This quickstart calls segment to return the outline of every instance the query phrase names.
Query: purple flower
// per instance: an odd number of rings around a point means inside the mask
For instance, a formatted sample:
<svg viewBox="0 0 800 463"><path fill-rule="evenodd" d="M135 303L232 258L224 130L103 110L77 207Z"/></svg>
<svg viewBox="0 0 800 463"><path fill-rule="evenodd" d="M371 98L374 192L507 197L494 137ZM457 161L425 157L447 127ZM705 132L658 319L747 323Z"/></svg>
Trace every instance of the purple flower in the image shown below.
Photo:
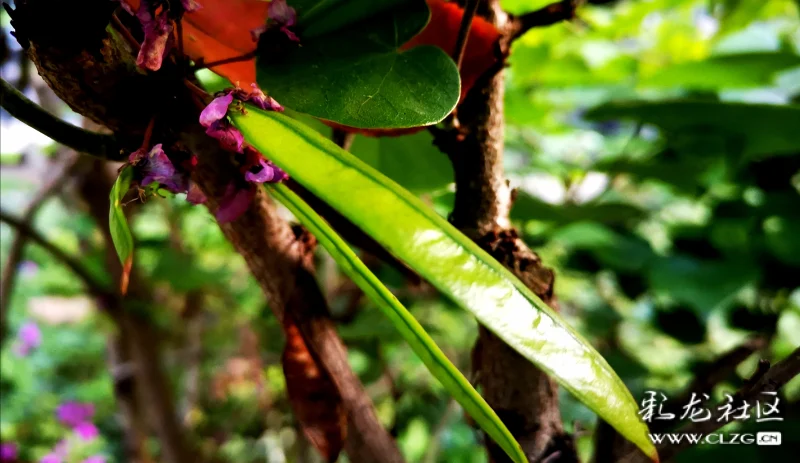
<svg viewBox="0 0 800 463"><path fill-rule="evenodd" d="M62 457L56 454L52 453L46 455L38 462L41 463L62 463L63 460Z"/></svg>
<svg viewBox="0 0 800 463"><path fill-rule="evenodd" d="M37 324L33 322L27 322L20 328L19 333L20 340L24 343L32 347L37 347L41 342L41 332Z"/></svg>
<svg viewBox="0 0 800 463"><path fill-rule="evenodd" d="M92 403L65 402L57 408L56 412L58 420L63 424L72 428L74 428L81 424L90 420L94 414L94 407Z"/></svg>
<svg viewBox="0 0 800 463"><path fill-rule="evenodd" d="M144 31L144 38L136 61L138 66L154 71L160 69L164 56L167 51L172 33L172 24L168 17L166 9L154 17L154 9L151 4L150 0L142 0L136 15Z"/></svg>
<svg viewBox="0 0 800 463"><path fill-rule="evenodd" d="M16 349L16 354L23 357L30 354L30 352L38 347L41 343L41 332L37 324L33 322L27 322L18 330L18 343Z"/></svg>
<svg viewBox="0 0 800 463"><path fill-rule="evenodd" d="M294 9L288 6L286 0L272 0L269 5L268 10L269 18L282 26L293 26L296 22L296 13Z"/></svg>
<svg viewBox="0 0 800 463"><path fill-rule="evenodd" d="M206 134L220 141L221 146L225 149L238 153L242 153L243 151L244 138L240 131L228 123L224 119L216 122L207 128Z"/></svg>
<svg viewBox="0 0 800 463"><path fill-rule="evenodd" d="M214 124L224 119L225 118L229 107L233 101L233 92L229 91L222 95L217 97L201 112L199 121L202 126L208 129Z"/></svg>
<svg viewBox="0 0 800 463"><path fill-rule="evenodd" d="M233 183L228 185L225 193L219 202L219 206L215 215L220 224L228 223L235 220L247 210L256 192L255 186L251 185L244 188L239 188Z"/></svg>
<svg viewBox="0 0 800 463"><path fill-rule="evenodd" d="M291 41L300 42L299 38L290 30L287 28L294 26L296 23L296 12L293 8L288 6L286 0L272 0L269 5L268 10L269 19L280 28L280 29ZM254 32L254 35L258 36L258 32Z"/></svg>
<svg viewBox="0 0 800 463"><path fill-rule="evenodd" d="M81 439L85 441L89 441L94 439L99 436L99 432L97 428L93 423L89 422L84 422L75 426L74 430Z"/></svg>
<svg viewBox="0 0 800 463"><path fill-rule="evenodd" d="M264 93L254 82L251 86L254 89L250 93L241 99L246 102L250 102L261 109L281 112L285 109L278 102Z"/></svg>
<svg viewBox="0 0 800 463"><path fill-rule="evenodd" d="M194 205L203 204L208 200L198 185L191 181L187 194L187 201Z"/></svg>
<svg viewBox="0 0 800 463"><path fill-rule="evenodd" d="M25 277L29 277L33 276L37 273L39 269L38 265L34 261L30 260L25 260L20 263L18 267L18 271L21 275Z"/></svg>
<svg viewBox="0 0 800 463"><path fill-rule="evenodd" d="M263 183L267 182L276 183L286 179L287 175L279 168L265 159L261 158L256 166L248 170L245 174L245 181L256 183Z"/></svg>
<svg viewBox="0 0 800 463"><path fill-rule="evenodd" d="M142 186L147 186L155 182L161 187L173 193L179 193L188 191L188 176L183 173L177 171L172 163L162 148L161 143L153 146L146 158L146 162L141 166L142 179L139 184Z"/></svg>
<svg viewBox="0 0 800 463"><path fill-rule="evenodd" d="M17 460L18 450L16 444L12 442L5 443L0 443L0 462L11 462Z"/></svg>

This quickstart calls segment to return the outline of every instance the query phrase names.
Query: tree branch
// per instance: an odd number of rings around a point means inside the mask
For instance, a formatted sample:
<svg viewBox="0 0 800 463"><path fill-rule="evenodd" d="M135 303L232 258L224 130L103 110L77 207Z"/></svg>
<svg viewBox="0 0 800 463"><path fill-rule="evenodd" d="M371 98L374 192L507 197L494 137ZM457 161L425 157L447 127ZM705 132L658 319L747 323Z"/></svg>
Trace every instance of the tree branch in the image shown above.
<svg viewBox="0 0 800 463"><path fill-rule="evenodd" d="M534 11L515 17L511 17L509 23L507 24L505 34L513 41L520 37L532 28L543 27L574 19L577 8L583 4L586 0L561 0Z"/></svg>
<svg viewBox="0 0 800 463"><path fill-rule="evenodd" d="M466 4L464 8L464 12L458 33L455 47L452 58L455 62L458 69L460 70L474 16L475 16L480 0L467 0Z"/></svg>
<svg viewBox="0 0 800 463"><path fill-rule="evenodd" d="M699 394L711 391L714 387L733 373L739 364L756 352L764 348L768 343L768 338L761 336L757 336L747 340L741 345L724 354L711 363L700 369L692 382L678 398L671 399L666 403L663 411L665 414L674 413L679 414L681 405L689 402L693 393ZM603 420L599 420L595 433L595 451L593 461L600 463L618 461L622 458L633 458L631 454L636 454L644 461L650 461L631 442L624 438L613 428ZM657 421L649 424L652 432L665 432L670 426L670 421Z"/></svg>
<svg viewBox="0 0 800 463"><path fill-rule="evenodd" d="M346 131L338 128L334 128L332 132L332 141L345 150L349 151L355 138L355 133Z"/></svg>
<svg viewBox="0 0 800 463"><path fill-rule="evenodd" d="M162 123L155 128L153 137L164 143L177 143L198 156L199 163L192 176L208 198L207 207L214 212L231 179L242 176L230 155L209 139L198 122L199 110L184 85L185 69L166 62L157 74L142 73L135 67L133 52L127 42L105 31L112 13L107 0L91 0L82 10L57 0L28 0L18 3L13 18L17 35L26 38L28 52L42 77L76 111L99 123L103 123L120 136L131 136L141 133L157 107ZM313 275L304 264L307 254L288 223L282 219L263 189L258 189L249 209L236 221L221 225L222 231L242 256L268 299L270 308L281 323L286 312L291 313L313 355L334 383L348 412L350 422L364 440L363 453L371 454L370 460L353 459L357 461L402 462L402 457L393 439L380 424L370 399L348 362L347 351L330 318L326 301ZM52 41L53 32L42 33L42 23L64 33L65 40ZM131 354L138 362L154 355L152 350L139 352L135 348ZM147 400L158 404L159 398L149 394ZM162 431L169 425L159 422ZM143 349L149 346L136 343Z"/></svg>
<svg viewBox="0 0 800 463"><path fill-rule="evenodd" d="M28 237L21 233L16 233L9 250L9 253L2 271L2 278L0 282L0 339L5 336L6 316L16 280L18 266L23 256L23 251ZM30 201L22 215L20 221L29 225L44 202L59 191L69 179L69 173L75 165L76 155L70 154L68 159L64 161L50 180L43 185Z"/></svg>
<svg viewBox="0 0 800 463"><path fill-rule="evenodd" d="M134 268L130 275L129 291L124 299L116 297L105 306L119 328L119 340L125 347L125 353L134 364L134 391L137 403L142 405L143 413L154 430L159 442L161 460L173 463L181 463L189 461L202 462L195 450L189 442L179 421L168 376L163 367L161 352L161 334L142 311L131 309L137 305L151 306L153 291ZM80 187L80 193L106 242L106 266L116 282L123 271L119 259L111 243L108 211L110 206L108 194L116 178L116 168L101 161L85 158L81 161L92 165L91 172L83 177Z"/></svg>
<svg viewBox="0 0 800 463"><path fill-rule="evenodd" d="M800 373L800 348L797 348L784 359L770 368L768 362L762 361L754 374L750 379L734 396L734 402L747 401L752 401L765 392L776 392ZM681 434L706 434L713 433L727 424L726 420L717 421L724 414L724 408L714 407L710 420L691 422L675 431ZM662 444L657 447L661 461L668 461L677 454L691 445L688 440L683 440L677 444ZM640 453L632 452L620 461L626 463L649 461Z"/></svg>
<svg viewBox="0 0 800 463"><path fill-rule="evenodd" d="M520 239L510 223L511 193L503 168L504 134L504 83L503 62L497 68L483 75L457 109L460 126L454 129L433 131L436 145L449 156L454 168L456 187L455 204L449 220L491 254L552 307L557 308L553 294L553 273L542 265L541 261ZM485 328L480 327L478 340L473 351L472 367L475 380L482 388L482 394L521 445L530 462L577 462L577 455L571 437L564 432L559 409L557 388L554 381ZM480 10L502 33L499 45L501 50L507 50L511 39L507 17L496 0L480 3L486 10ZM486 441L490 459L496 463L506 462L509 458L492 441Z"/></svg>
<svg viewBox="0 0 800 463"><path fill-rule="evenodd" d="M4 80L0 78L0 87L2 91L0 99L0 105L14 117L45 135L60 143L77 151L89 154L102 159L118 161L124 160L125 156L116 138L111 135L101 134L88 131L68 123L56 117L43 109L28 99L14 87Z"/></svg>
<svg viewBox="0 0 800 463"><path fill-rule="evenodd" d="M4 222L13 227L28 240L33 241L70 269L85 285L90 293L95 296L106 297L114 297L101 282L97 280L94 276L79 263L77 259L67 254L44 237L27 223L6 213L5 211L0 210L0 221Z"/></svg>

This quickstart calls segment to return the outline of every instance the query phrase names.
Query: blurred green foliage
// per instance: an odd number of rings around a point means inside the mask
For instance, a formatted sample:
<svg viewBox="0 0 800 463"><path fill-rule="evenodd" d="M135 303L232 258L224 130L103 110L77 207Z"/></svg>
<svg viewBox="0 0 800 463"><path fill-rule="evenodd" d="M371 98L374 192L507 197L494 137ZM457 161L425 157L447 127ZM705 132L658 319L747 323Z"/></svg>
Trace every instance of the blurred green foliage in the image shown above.
<svg viewBox="0 0 800 463"><path fill-rule="evenodd" d="M608 6L585 6L578 21L532 30L514 45L508 73L506 170L518 194L512 217L527 241L557 273L556 288L564 316L599 348L638 399L651 388L677 396L699 368L757 332L770 337L766 357L776 362L800 344L800 55L799 4L792 0L621 0ZM146 309L166 337L165 361L178 398L186 396L190 331L182 316L186 294L202 292L200 394L191 408L178 410L204 450L235 462L300 461L299 452L308 452L290 412L280 365L282 333L243 263L205 209L191 207L181 200L149 201L132 220L139 269L153 284L156 304ZM95 403L100 451L114 462L125 457L105 345L114 325L83 298L80 282L42 249L29 245L24 254L29 269L21 272L13 295L0 373L0 441L16 441L25 460L38 460L71 432L56 421L55 408L68 399ZM372 304L358 294L323 252L317 270L356 369L409 462L485 462L480 439L442 389ZM452 171L445 156L430 145L431 135L423 133L397 138L356 138L354 153L424 199L445 216L452 203ZM457 366L466 372L477 329L473 320L424 287L409 285L394 269L372 261L370 267L418 319ZM102 277L105 256L99 231L78 203L67 195L46 205L35 220L35 227ZM677 461L791 461L800 433L796 404L800 397L800 378L785 387L781 411L786 420L767 429L751 423L739 430L783 430L783 447L699 446L682 453ZM20 153L3 153L2 205L5 211L20 212L36 187L36 180L8 174ZM567 394L562 394L562 413L567 427L575 431L582 458L590 458L596 417ZM243 326L252 328L263 346L259 371L236 378ZM16 331L28 320L35 320L43 332L43 343L25 358L14 353ZM737 388L755 367L755 356L742 364L735 380L723 382L713 391L716 399ZM509 11L523 14L550 2L536 0L504 0ZM3 224L0 257L7 258L12 232ZM92 309L81 313L81 300ZM182 250L172 244L179 235Z"/></svg>

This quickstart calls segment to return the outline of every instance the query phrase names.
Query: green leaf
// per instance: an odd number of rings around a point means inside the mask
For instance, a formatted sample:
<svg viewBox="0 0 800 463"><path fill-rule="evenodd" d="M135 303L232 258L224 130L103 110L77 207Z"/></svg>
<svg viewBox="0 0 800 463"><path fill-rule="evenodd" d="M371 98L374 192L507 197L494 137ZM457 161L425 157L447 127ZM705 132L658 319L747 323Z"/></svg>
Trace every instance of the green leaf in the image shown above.
<svg viewBox="0 0 800 463"><path fill-rule="evenodd" d="M777 105L685 100L666 101L616 102L603 105L592 109L586 113L585 118L593 120L628 119L656 125L671 135L678 137L683 133L699 130L724 133L741 148L746 155L762 155L793 154L800 150L800 139L797 135L797 127L800 127L800 105Z"/></svg>
<svg viewBox="0 0 800 463"><path fill-rule="evenodd" d="M317 117L353 127L366 128L405 128L429 125L439 122L450 113L457 103L460 93L460 79L455 63L441 49L431 46L420 46L400 53L398 48L419 32L427 23L430 13L424 0L406 0L394 8L369 17L349 27L321 33L313 21L305 32L301 20L298 33L302 40L302 44L278 58L261 55L257 59L257 78L259 85L286 107ZM336 12L336 18L347 12Z"/></svg>
<svg viewBox="0 0 800 463"><path fill-rule="evenodd" d="M289 0L289 4L296 9L298 17L298 28L302 33L302 37L306 39L323 35L329 32L340 30L367 19L374 15L386 12L401 5L410 0L383 0L377 2L373 0Z"/></svg>
<svg viewBox="0 0 800 463"><path fill-rule="evenodd" d="M515 201L511 213L512 219L523 220L551 221L560 224L564 224L582 221L591 221L609 224L618 224L640 219L645 216L645 211L633 205L618 202L608 203L564 204L554 205L541 200L527 193L520 192Z"/></svg>
<svg viewBox="0 0 800 463"><path fill-rule="evenodd" d="M444 154L433 145L433 137L429 132L425 131L414 134L398 137L364 137L360 136L354 141L351 151L354 155L407 189L415 193L423 193L433 191L444 187L453 182L452 165Z"/></svg>
<svg viewBox="0 0 800 463"><path fill-rule="evenodd" d="M433 143L433 136L427 131L421 131L410 135L383 137L356 136L350 151L354 155L407 189L418 194L428 193L445 187L453 182L454 175L450 161ZM321 133L325 138L330 138L333 129L314 118L288 110L286 114Z"/></svg>
<svg viewBox="0 0 800 463"><path fill-rule="evenodd" d="M642 81L642 86L649 87L679 87L703 89L746 88L769 86L775 74L791 67L800 65L800 56L788 53L765 53L748 53L714 56L702 61L677 64L660 70L652 76Z"/></svg>
<svg viewBox="0 0 800 463"><path fill-rule="evenodd" d="M233 115L234 123L253 146L283 169L298 182L325 201L415 270L441 292L475 316L480 322L523 356L536 364L647 454L655 458L656 452L647 435L647 427L639 418L637 404L626 387L599 353L557 314L545 304L504 267L415 196L308 127L280 113L269 113L251 108L246 115Z"/></svg>
<svg viewBox="0 0 800 463"><path fill-rule="evenodd" d="M518 443L496 414L460 372L448 359L420 324L383 284L376 277L327 223L302 200L284 185L278 184L269 187L273 195L293 213L314 235L334 259L342 270L376 303L431 372L489 436L516 462L525 463L527 460Z"/></svg>
<svg viewBox="0 0 800 463"><path fill-rule="evenodd" d="M652 291L665 294L674 299L690 305L700 313L708 313L719 305L731 301L734 296L745 287L759 281L760 268L752 262L743 259L733 260L705 260L683 255L675 255L654 260L650 265L648 277Z"/></svg>
<svg viewBox="0 0 800 463"><path fill-rule="evenodd" d="M121 263L123 270L120 286L122 294L127 292L128 278L132 264L134 244L132 235L128 225L126 216L122 208L122 199L129 189L133 171L130 166L125 166L119 174L111 190L109 200L110 200L109 223L111 237Z"/></svg>

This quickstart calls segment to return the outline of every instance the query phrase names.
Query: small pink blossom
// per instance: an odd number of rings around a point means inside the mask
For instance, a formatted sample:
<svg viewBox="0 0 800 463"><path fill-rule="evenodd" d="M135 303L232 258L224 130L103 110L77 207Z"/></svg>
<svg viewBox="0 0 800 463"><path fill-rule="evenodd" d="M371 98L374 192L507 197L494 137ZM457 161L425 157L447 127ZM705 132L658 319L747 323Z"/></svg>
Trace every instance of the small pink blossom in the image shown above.
<svg viewBox="0 0 800 463"><path fill-rule="evenodd" d="M16 444L12 442L4 442L0 444L0 462L12 462L16 460L18 455L18 450Z"/></svg>
<svg viewBox="0 0 800 463"><path fill-rule="evenodd" d="M159 70L162 64L163 58L168 50L173 27L166 10L162 11L156 15L155 10L150 0L142 0L136 15L144 31L144 38L136 61L138 66L154 71Z"/></svg>
<svg viewBox="0 0 800 463"><path fill-rule="evenodd" d="M224 94L217 97L207 106L203 110L200 115L199 121L202 126L208 128L215 123L224 119L225 118L229 108L233 101L233 92L227 92Z"/></svg>
<svg viewBox="0 0 800 463"><path fill-rule="evenodd" d="M56 413L58 420L63 424L72 428L74 428L83 423L90 420L94 414L94 405L90 403L66 402L57 407Z"/></svg>
<svg viewBox="0 0 800 463"><path fill-rule="evenodd" d="M93 440L99 436L99 432L97 428L93 423L89 422L84 422L77 425L74 429L75 432L82 440L87 441Z"/></svg>

